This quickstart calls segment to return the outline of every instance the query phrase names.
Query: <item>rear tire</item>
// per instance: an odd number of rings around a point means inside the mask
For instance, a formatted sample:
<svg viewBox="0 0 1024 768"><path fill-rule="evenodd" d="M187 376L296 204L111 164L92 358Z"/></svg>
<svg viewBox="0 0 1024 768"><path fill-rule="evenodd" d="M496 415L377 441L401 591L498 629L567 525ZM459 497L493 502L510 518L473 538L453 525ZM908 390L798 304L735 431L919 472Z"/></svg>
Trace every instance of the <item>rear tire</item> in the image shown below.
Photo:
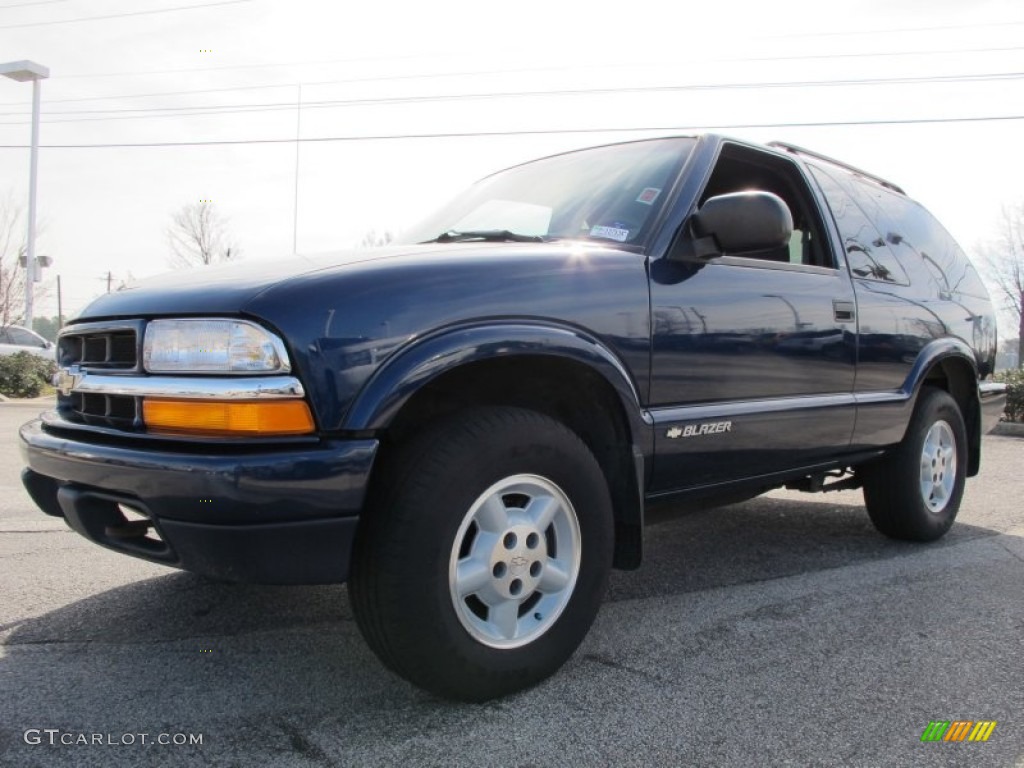
<svg viewBox="0 0 1024 768"><path fill-rule="evenodd" d="M955 400L946 391L926 386L921 393L903 441L882 459L863 468L865 502L869 516L877 529L890 538L925 542L938 539L950 529L957 515L965 486L967 459L967 438L963 417Z"/></svg>
<svg viewBox="0 0 1024 768"><path fill-rule="evenodd" d="M442 422L400 447L380 470L387 486L378 490L358 533L349 587L356 621L366 640L385 665L414 684L441 696L479 702L532 686L557 670L581 643L597 613L612 561L613 520L607 483L598 464L583 442L563 424L538 413L518 408L490 407L468 410Z"/></svg>

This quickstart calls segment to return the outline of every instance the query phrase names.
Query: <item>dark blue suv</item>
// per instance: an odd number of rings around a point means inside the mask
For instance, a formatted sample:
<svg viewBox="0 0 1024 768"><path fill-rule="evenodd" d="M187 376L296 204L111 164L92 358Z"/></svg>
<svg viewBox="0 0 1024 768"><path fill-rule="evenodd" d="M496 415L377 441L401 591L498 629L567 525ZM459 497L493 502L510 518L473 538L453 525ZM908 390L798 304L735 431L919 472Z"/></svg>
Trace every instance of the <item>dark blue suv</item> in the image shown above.
<svg viewBox="0 0 1024 768"><path fill-rule="evenodd" d="M479 701L532 685L557 669L581 642L598 610L609 569L639 567L645 504L661 498L715 505L785 486L809 491L862 487L869 516L882 534L919 541L936 540L953 525L967 478L979 470L981 436L1001 411L1006 392L991 379L997 340L994 310L976 271L943 227L893 183L791 145L756 146L711 135L657 139L592 148L527 163L486 178L386 249L174 274L98 299L59 336L56 408L21 428L25 485L38 505L96 543L121 552L222 579L285 584L348 582L355 616L367 641L387 666L426 690Z"/></svg>

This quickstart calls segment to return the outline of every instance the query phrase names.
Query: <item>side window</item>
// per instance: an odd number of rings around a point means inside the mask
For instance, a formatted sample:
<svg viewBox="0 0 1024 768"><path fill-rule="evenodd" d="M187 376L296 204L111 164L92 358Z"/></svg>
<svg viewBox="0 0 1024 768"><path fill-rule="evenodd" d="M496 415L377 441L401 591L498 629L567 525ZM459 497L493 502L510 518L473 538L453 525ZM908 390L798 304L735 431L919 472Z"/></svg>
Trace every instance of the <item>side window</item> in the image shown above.
<svg viewBox="0 0 1024 768"><path fill-rule="evenodd" d="M831 210L843 242L844 251L852 274L859 278L906 285L910 283L907 276L888 246L885 239L851 195L841 185L838 179L823 168L810 164L812 174L820 186Z"/></svg>
<svg viewBox="0 0 1024 768"><path fill-rule="evenodd" d="M963 293L984 297L986 293L980 278L958 244L939 222L920 204L906 197L858 180L853 185L857 196L874 205L876 221L886 233L886 238L898 259L910 269L928 274L940 295Z"/></svg>
<svg viewBox="0 0 1024 768"><path fill-rule="evenodd" d="M790 242L778 249L754 254L744 254L744 258L754 258L786 263L808 265L831 268L835 267L831 252L824 237L824 231L817 209L804 178L796 164L785 158L737 145L726 144L699 201L701 205L709 198L734 192L753 190L767 191L779 196L788 206L792 215L794 227Z"/></svg>
<svg viewBox="0 0 1024 768"><path fill-rule="evenodd" d="M9 337L8 332L6 328L0 328L0 343L12 343Z"/></svg>
<svg viewBox="0 0 1024 768"><path fill-rule="evenodd" d="M17 328L9 328L8 333L11 339L11 343L27 346L41 346L40 340L34 335L23 329Z"/></svg>

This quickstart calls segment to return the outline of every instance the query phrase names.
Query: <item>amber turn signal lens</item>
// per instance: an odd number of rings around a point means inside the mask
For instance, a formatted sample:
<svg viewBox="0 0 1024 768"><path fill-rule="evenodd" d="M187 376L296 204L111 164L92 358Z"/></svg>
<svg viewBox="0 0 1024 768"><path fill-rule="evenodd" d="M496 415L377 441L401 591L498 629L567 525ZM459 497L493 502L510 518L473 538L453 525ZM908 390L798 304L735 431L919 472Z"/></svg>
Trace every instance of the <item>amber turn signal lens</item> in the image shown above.
<svg viewBox="0 0 1024 768"><path fill-rule="evenodd" d="M143 419L148 431L188 434L234 436L271 436L308 434L314 431L313 419L306 403L301 400L223 401L179 400L144 398L143 403Z"/></svg>

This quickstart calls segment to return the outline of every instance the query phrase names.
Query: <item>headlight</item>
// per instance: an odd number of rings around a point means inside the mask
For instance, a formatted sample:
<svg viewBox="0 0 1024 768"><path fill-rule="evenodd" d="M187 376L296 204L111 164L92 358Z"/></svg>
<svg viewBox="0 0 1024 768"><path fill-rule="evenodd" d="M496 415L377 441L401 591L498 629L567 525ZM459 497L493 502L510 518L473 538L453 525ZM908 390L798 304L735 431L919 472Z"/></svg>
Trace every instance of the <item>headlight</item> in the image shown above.
<svg viewBox="0 0 1024 768"><path fill-rule="evenodd" d="M256 324L244 320L212 319L183 319L179 320L156 320L149 323L145 332L143 355L144 368L150 373L282 373L290 371L290 364L283 344L280 339Z"/></svg>

